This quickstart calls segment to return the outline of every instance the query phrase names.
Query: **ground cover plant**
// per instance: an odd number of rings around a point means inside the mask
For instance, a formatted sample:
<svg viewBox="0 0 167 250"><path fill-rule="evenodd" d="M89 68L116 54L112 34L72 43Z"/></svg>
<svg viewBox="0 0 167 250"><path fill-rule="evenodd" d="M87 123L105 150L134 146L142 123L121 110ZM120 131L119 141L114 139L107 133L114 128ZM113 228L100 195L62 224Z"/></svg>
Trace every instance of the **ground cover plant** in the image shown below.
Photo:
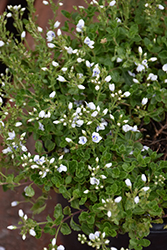
<svg viewBox="0 0 167 250"><path fill-rule="evenodd" d="M43 1L43 5L50 5L54 13L54 19L49 21L48 28L46 35L37 24L37 18L34 14L33 0L27 0L29 12L28 20L21 19L25 9L20 6L8 6L8 10L0 18L0 60L7 65L6 74L0 75L1 91L0 132L3 139L3 149L0 160L1 172L0 182L5 191L15 188L23 182L32 182L23 189L23 195L27 202L31 202L34 214L38 214L45 209L48 195L51 189L60 194L69 202L69 206L63 207L60 203L55 206L53 215L48 215L45 222L38 222L24 214L23 209L18 211L20 219L19 225L9 225L8 229L19 229L24 241L27 234L40 238L41 234L48 233L52 235L52 240L47 249L65 250L63 245L57 246L56 241L59 231L65 235L70 234L72 229L78 231L78 240L83 244L87 244L96 249L115 249L110 244L108 237L128 233L130 238L129 249L141 250L151 244L145 237L149 234L152 223L162 223L166 217L167 199L166 179L167 175L166 126L167 96L167 24L166 5L163 1L157 0L95 1L87 2L87 7L75 6L72 14L63 9L61 1L56 7L52 0ZM21 43L6 30L6 22L12 15L16 27L21 37ZM26 143L30 135L34 138L35 154L28 149ZM33 37L35 46L33 50L29 49L26 40L27 32ZM57 13L61 9L67 20L63 25L57 19ZM35 184L42 189L42 195L35 200ZM79 223L74 222L74 215L78 215ZM13 201L12 206L18 205L19 201ZM75 208L77 212L72 213L71 208ZM8 101L3 105L4 100Z"/></svg>

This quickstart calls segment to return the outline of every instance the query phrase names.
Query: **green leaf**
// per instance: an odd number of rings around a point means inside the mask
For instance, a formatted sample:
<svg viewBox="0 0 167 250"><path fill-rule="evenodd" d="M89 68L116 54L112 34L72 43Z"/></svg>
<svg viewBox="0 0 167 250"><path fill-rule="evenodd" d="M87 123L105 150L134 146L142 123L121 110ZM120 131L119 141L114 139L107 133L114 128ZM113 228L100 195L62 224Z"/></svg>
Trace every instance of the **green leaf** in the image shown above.
<svg viewBox="0 0 167 250"><path fill-rule="evenodd" d="M52 228L46 224L45 228L44 226L44 231L45 233L49 233L51 235L55 235L56 233L56 229L54 228Z"/></svg>
<svg viewBox="0 0 167 250"><path fill-rule="evenodd" d="M126 172L130 172L134 169L134 165L129 165L131 164L124 163L122 166L122 167Z"/></svg>
<svg viewBox="0 0 167 250"><path fill-rule="evenodd" d="M6 182L9 183L13 183L14 181L14 175L13 174L9 174L6 179Z"/></svg>
<svg viewBox="0 0 167 250"><path fill-rule="evenodd" d="M56 218L60 216L61 214L62 216L62 207L60 203L59 203L55 206L54 213L54 218Z"/></svg>
<svg viewBox="0 0 167 250"><path fill-rule="evenodd" d="M136 24L132 24L132 25L129 30L129 37L132 38L138 33L138 25Z"/></svg>
<svg viewBox="0 0 167 250"><path fill-rule="evenodd" d="M66 185L67 184L71 183L72 179L72 176L70 175L68 175L65 180Z"/></svg>
<svg viewBox="0 0 167 250"><path fill-rule="evenodd" d="M160 52L159 51L158 55L160 58L165 59L167 58L167 50L164 50Z"/></svg>
<svg viewBox="0 0 167 250"><path fill-rule="evenodd" d="M64 10L61 11L61 12L65 17L70 18L71 16L71 15L68 11Z"/></svg>
<svg viewBox="0 0 167 250"><path fill-rule="evenodd" d="M45 144L46 149L50 152L51 151L54 149L56 144L50 140L48 139L47 139L44 144Z"/></svg>
<svg viewBox="0 0 167 250"><path fill-rule="evenodd" d="M41 141L36 141L35 146L36 149L38 153L41 153L43 149L43 145Z"/></svg>
<svg viewBox="0 0 167 250"><path fill-rule="evenodd" d="M61 233L64 235L69 235L71 232L71 230L67 223L63 223L60 229Z"/></svg>
<svg viewBox="0 0 167 250"><path fill-rule="evenodd" d="M77 199L73 200L71 202L71 207L76 208L74 209L79 209L79 200Z"/></svg>
<svg viewBox="0 0 167 250"><path fill-rule="evenodd" d="M76 223L74 222L73 217L72 217L70 221L70 225L73 230L76 231L81 231L81 227Z"/></svg>
<svg viewBox="0 0 167 250"><path fill-rule="evenodd" d="M66 215L70 215L71 213L71 208L68 206L67 206L63 209L63 213Z"/></svg>
<svg viewBox="0 0 167 250"><path fill-rule="evenodd" d="M46 207L46 204L42 204L45 202L41 200L40 200L36 202L31 209L33 212L33 214L38 214L42 212Z"/></svg>
<svg viewBox="0 0 167 250"><path fill-rule="evenodd" d="M93 228L90 228L87 223L87 222L83 223L82 222L81 229L83 232L84 233L87 235L91 233L92 233Z"/></svg>
<svg viewBox="0 0 167 250"><path fill-rule="evenodd" d="M110 195L115 194L118 188L117 184L115 182L113 185L109 186L106 187L106 194Z"/></svg>
<svg viewBox="0 0 167 250"><path fill-rule="evenodd" d="M144 247L148 247L149 246L151 242L147 239L143 239L139 240L139 243Z"/></svg>
<svg viewBox="0 0 167 250"><path fill-rule="evenodd" d="M31 197L33 197L35 195L35 191L34 190L31 186L31 185L27 187L26 186L25 192L26 196Z"/></svg>

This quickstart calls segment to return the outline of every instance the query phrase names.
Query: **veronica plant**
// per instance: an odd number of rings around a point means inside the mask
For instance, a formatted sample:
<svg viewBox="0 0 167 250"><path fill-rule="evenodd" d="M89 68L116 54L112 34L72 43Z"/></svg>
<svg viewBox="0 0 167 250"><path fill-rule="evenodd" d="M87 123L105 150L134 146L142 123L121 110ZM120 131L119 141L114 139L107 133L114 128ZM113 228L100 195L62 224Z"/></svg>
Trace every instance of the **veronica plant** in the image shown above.
<svg viewBox="0 0 167 250"><path fill-rule="evenodd" d="M12 189L17 186L23 181L32 181L23 191L28 200L33 202L32 211L37 214L46 208L46 197L51 189L63 195L70 205L63 208L60 203L55 206L53 215L48 215L45 223L32 220L19 209L20 225L10 225L8 229L20 229L24 241L27 233L39 239L42 233L50 233L52 238L48 249L65 250L63 245L56 246L56 241L59 231L66 235L71 233L71 230L83 231L77 235L79 241L97 249L116 249L110 245L110 241L108 237L128 233L130 238L129 249L139 250L151 244L148 240L142 238L149 234L152 223L162 223L167 206L166 170L167 166L163 135L166 131L167 91L166 87L167 81L167 16L165 3L160 0L121 1L95 0L87 3L87 7L75 6L72 14L62 9L62 13L67 19L63 25L57 19L57 12L62 5L55 6L52 0L43 1L43 5L50 5L54 13L54 19L49 21L46 33L37 24L34 13L33 0L27 0L29 11L28 21L21 20L24 10L19 6L8 6L9 13L5 13L1 16L0 29L0 60L7 65L6 73L1 75L1 112L0 131L2 139L1 167L6 168L6 172L1 171L1 185ZM7 18L12 17L21 38L20 42L6 31ZM43 193L34 203L34 185L42 187ZM34 49L29 49L26 38L28 32L34 40ZM35 152L28 147L27 140L33 135ZM78 214L79 224L74 223L73 216ZM77 212L72 213L71 208L75 208ZM12 202L12 206L16 206L18 202ZM3 105L5 98L7 102Z"/></svg>

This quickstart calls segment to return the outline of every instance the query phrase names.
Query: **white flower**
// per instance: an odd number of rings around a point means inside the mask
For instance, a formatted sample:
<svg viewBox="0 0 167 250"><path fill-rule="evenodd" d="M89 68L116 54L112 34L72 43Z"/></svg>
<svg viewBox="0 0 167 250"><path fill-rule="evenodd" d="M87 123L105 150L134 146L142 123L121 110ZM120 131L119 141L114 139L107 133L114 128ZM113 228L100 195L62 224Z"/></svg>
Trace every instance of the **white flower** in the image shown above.
<svg viewBox="0 0 167 250"><path fill-rule="evenodd" d="M11 201L11 206L14 207L18 205L20 203L17 201L13 201L12 203Z"/></svg>
<svg viewBox="0 0 167 250"><path fill-rule="evenodd" d="M111 76L109 74L105 79L106 82L110 82L111 78Z"/></svg>
<svg viewBox="0 0 167 250"><path fill-rule="evenodd" d="M96 92L97 91L100 89L99 85L96 85L95 88Z"/></svg>
<svg viewBox="0 0 167 250"><path fill-rule="evenodd" d="M97 178L93 177L91 177L90 180L90 184L93 185L99 185L100 183L100 182Z"/></svg>
<svg viewBox="0 0 167 250"><path fill-rule="evenodd" d="M137 79L133 78L133 82L135 83L139 83L139 81Z"/></svg>
<svg viewBox="0 0 167 250"><path fill-rule="evenodd" d="M145 58L142 62L143 65L147 68L148 68L147 60Z"/></svg>
<svg viewBox="0 0 167 250"><path fill-rule="evenodd" d="M135 73L133 73L130 71L128 71L128 73L130 76L135 77Z"/></svg>
<svg viewBox="0 0 167 250"><path fill-rule="evenodd" d="M59 66L59 64L57 62L53 61L52 60L52 65L55 67Z"/></svg>
<svg viewBox="0 0 167 250"><path fill-rule="evenodd" d="M34 164L30 167L33 169L39 168L39 166L35 164Z"/></svg>
<svg viewBox="0 0 167 250"><path fill-rule="evenodd" d="M91 115L92 117L96 117L98 115L98 111L94 111Z"/></svg>
<svg viewBox="0 0 167 250"><path fill-rule="evenodd" d="M45 129L44 130L44 125L40 122L38 122L39 126L39 128L37 129L44 131Z"/></svg>
<svg viewBox="0 0 167 250"><path fill-rule="evenodd" d="M111 211L108 211L107 214L108 217L110 218L112 214Z"/></svg>
<svg viewBox="0 0 167 250"><path fill-rule="evenodd" d="M26 239L26 235L24 233L22 236L23 241L24 240Z"/></svg>
<svg viewBox="0 0 167 250"><path fill-rule="evenodd" d="M117 17L116 18L117 23L121 23L121 19Z"/></svg>
<svg viewBox="0 0 167 250"><path fill-rule="evenodd" d="M143 187L142 190L146 192L147 191L151 188L147 187Z"/></svg>
<svg viewBox="0 0 167 250"><path fill-rule="evenodd" d="M141 47L139 45L138 49L139 55L142 55L143 51Z"/></svg>
<svg viewBox="0 0 167 250"><path fill-rule="evenodd" d="M137 72L142 72L144 69L145 71L145 69L144 65L140 64L139 64L136 69Z"/></svg>
<svg viewBox="0 0 167 250"><path fill-rule="evenodd" d="M17 228L18 227L11 225L10 225L6 227L8 228L6 229L13 230Z"/></svg>
<svg viewBox="0 0 167 250"><path fill-rule="evenodd" d="M84 121L80 119L76 121L76 125L79 127L81 127L84 123Z"/></svg>
<svg viewBox="0 0 167 250"><path fill-rule="evenodd" d="M44 30L42 28L38 26L37 29L40 33L41 32Z"/></svg>
<svg viewBox="0 0 167 250"><path fill-rule="evenodd" d="M86 190L82 193L87 194L89 193L89 190Z"/></svg>
<svg viewBox="0 0 167 250"><path fill-rule="evenodd" d="M126 179L125 182L125 184L129 187L133 186L132 185L131 181L129 180L131 179Z"/></svg>
<svg viewBox="0 0 167 250"><path fill-rule="evenodd" d="M141 103L142 105L146 105L148 101L148 98L143 98Z"/></svg>
<svg viewBox="0 0 167 250"><path fill-rule="evenodd" d="M59 245L57 248L57 250L65 250L65 247L63 245Z"/></svg>
<svg viewBox="0 0 167 250"><path fill-rule="evenodd" d="M7 18L8 16L8 18L12 16L12 13L8 13L6 16Z"/></svg>
<svg viewBox="0 0 167 250"><path fill-rule="evenodd" d="M93 66L94 64L95 63L90 63L87 59L86 62L85 62L87 67L89 67L89 68Z"/></svg>
<svg viewBox="0 0 167 250"><path fill-rule="evenodd" d="M110 117L113 121L115 119L113 115L111 114L110 113Z"/></svg>
<svg viewBox="0 0 167 250"><path fill-rule="evenodd" d="M146 183L147 179L145 174L142 174L141 178L144 183L145 181Z"/></svg>
<svg viewBox="0 0 167 250"><path fill-rule="evenodd" d="M121 196L117 196L119 197L115 198L115 202L118 203L122 200L122 197Z"/></svg>
<svg viewBox="0 0 167 250"><path fill-rule="evenodd" d="M71 101L68 105L68 109L71 110L73 107L73 105Z"/></svg>
<svg viewBox="0 0 167 250"><path fill-rule="evenodd" d="M92 233L89 234L89 239L91 240L95 240L95 235Z"/></svg>
<svg viewBox="0 0 167 250"><path fill-rule="evenodd" d="M88 104L87 102L87 107L91 109L91 110L95 110L96 108L95 104L93 102L89 102Z"/></svg>
<svg viewBox="0 0 167 250"><path fill-rule="evenodd" d="M47 67L42 67L41 69L44 71L48 70L47 69Z"/></svg>
<svg viewBox="0 0 167 250"><path fill-rule="evenodd" d="M72 54L73 52L73 51L72 47L66 47L65 45L64 49L65 48L68 54Z"/></svg>
<svg viewBox="0 0 167 250"><path fill-rule="evenodd" d="M89 37L86 37L84 41L84 43L88 45L92 50L94 48L93 44L94 46L94 41L91 41Z"/></svg>
<svg viewBox="0 0 167 250"><path fill-rule="evenodd" d="M26 32L24 30L21 34L21 38L25 38L26 34Z"/></svg>
<svg viewBox="0 0 167 250"><path fill-rule="evenodd" d="M35 233L34 229L30 229L29 232L30 235L35 236L36 236L36 231Z"/></svg>
<svg viewBox="0 0 167 250"><path fill-rule="evenodd" d="M155 57L153 57L148 60L152 62L153 62L157 60L157 58Z"/></svg>
<svg viewBox="0 0 167 250"><path fill-rule="evenodd" d="M80 63L86 59L78 58L77 57L77 62Z"/></svg>
<svg viewBox="0 0 167 250"><path fill-rule="evenodd" d="M82 90L86 88L82 85L78 85L78 88Z"/></svg>
<svg viewBox="0 0 167 250"><path fill-rule="evenodd" d="M97 143L103 138L98 134L100 133L94 132L92 134L92 141L96 143Z"/></svg>
<svg viewBox="0 0 167 250"><path fill-rule="evenodd" d="M137 205L139 202L139 196L137 196L134 198L134 201Z"/></svg>
<svg viewBox="0 0 167 250"><path fill-rule="evenodd" d="M65 139L67 142L71 142L73 141L69 138L65 138Z"/></svg>
<svg viewBox="0 0 167 250"><path fill-rule="evenodd" d="M164 10L164 6L160 4L159 3L158 7L160 10Z"/></svg>
<svg viewBox="0 0 167 250"><path fill-rule="evenodd" d="M62 76L58 75L58 76L57 80L61 82L65 82L67 80Z"/></svg>
<svg viewBox="0 0 167 250"><path fill-rule="evenodd" d="M113 83L114 84L109 84L109 87L110 91L114 92L115 90L115 84Z"/></svg>
<svg viewBox="0 0 167 250"><path fill-rule="evenodd" d="M44 118L45 116L45 111L43 110L41 110L39 114L40 119L41 118Z"/></svg>
<svg viewBox="0 0 167 250"><path fill-rule="evenodd" d="M49 162L50 162L51 165L55 160L55 158L51 158Z"/></svg>
<svg viewBox="0 0 167 250"><path fill-rule="evenodd" d="M119 250L117 248L113 247L111 247L111 250Z"/></svg>
<svg viewBox="0 0 167 250"><path fill-rule="evenodd" d="M93 70L93 72L92 77L96 77L94 76L99 77L100 71L100 70L97 65L96 65Z"/></svg>
<svg viewBox="0 0 167 250"><path fill-rule="evenodd" d="M61 164L59 168L56 170L60 173L64 171L65 173L67 171L67 167L65 165Z"/></svg>
<svg viewBox="0 0 167 250"><path fill-rule="evenodd" d="M1 40L0 41L0 47L4 46L5 43Z"/></svg>
<svg viewBox="0 0 167 250"><path fill-rule="evenodd" d="M11 149L10 147L6 147L8 148L2 150L3 155L4 154L6 154L13 151Z"/></svg>
<svg viewBox="0 0 167 250"><path fill-rule="evenodd" d="M43 0L43 4L46 5L50 4L49 3L48 1Z"/></svg>
<svg viewBox="0 0 167 250"><path fill-rule="evenodd" d="M56 91L52 91L54 92L51 92L49 96L50 98L54 98L56 93Z"/></svg>
<svg viewBox="0 0 167 250"><path fill-rule="evenodd" d="M116 61L118 63L122 62L124 60L118 57Z"/></svg>
<svg viewBox="0 0 167 250"><path fill-rule="evenodd" d="M112 163L108 163L105 165L106 168L110 168L112 165Z"/></svg>
<svg viewBox="0 0 167 250"><path fill-rule="evenodd" d="M56 238L53 238L52 241L52 246L55 246L56 242Z"/></svg>
<svg viewBox="0 0 167 250"><path fill-rule="evenodd" d="M47 35L47 41L50 42L55 38L55 32L51 30L49 31L48 31L46 35Z"/></svg>
<svg viewBox="0 0 167 250"><path fill-rule="evenodd" d="M47 43L47 46L50 48L54 48L56 46L52 43Z"/></svg>
<svg viewBox="0 0 167 250"><path fill-rule="evenodd" d="M24 215L24 213L22 209L19 209L18 213L19 215L19 217L23 217Z"/></svg>
<svg viewBox="0 0 167 250"><path fill-rule="evenodd" d="M57 20L54 25L54 28L58 28L60 24L59 20L58 22Z"/></svg>
<svg viewBox="0 0 167 250"><path fill-rule="evenodd" d="M110 2L109 5L110 6L114 6L116 3L116 1L114 0Z"/></svg>
<svg viewBox="0 0 167 250"><path fill-rule="evenodd" d="M150 148L148 146L144 145L142 150L140 151L148 150Z"/></svg>
<svg viewBox="0 0 167 250"><path fill-rule="evenodd" d="M82 145L83 145L87 142L87 138L84 136L80 136L79 138L79 142L78 143Z"/></svg>
<svg viewBox="0 0 167 250"><path fill-rule="evenodd" d="M122 126L123 131L126 132L130 131L132 128L130 125L126 124Z"/></svg>
<svg viewBox="0 0 167 250"><path fill-rule="evenodd" d="M167 64L164 64L162 68L162 70L166 72L167 74Z"/></svg>
<svg viewBox="0 0 167 250"><path fill-rule="evenodd" d="M62 33L60 29L57 30L57 34L59 37Z"/></svg>
<svg viewBox="0 0 167 250"><path fill-rule="evenodd" d="M15 131L11 131L13 132L8 132L8 136L10 136L6 139L9 140L13 140L15 137Z"/></svg>
<svg viewBox="0 0 167 250"><path fill-rule="evenodd" d="M76 31L78 32L82 32L84 27L85 23L83 19L80 19L76 26Z"/></svg>
<svg viewBox="0 0 167 250"><path fill-rule="evenodd" d="M22 122L16 122L15 126L18 127L22 125Z"/></svg>
<svg viewBox="0 0 167 250"><path fill-rule="evenodd" d="M45 161L45 157L43 156L42 155L41 159L39 155L35 155L33 161L34 159L34 163L35 162L38 164L42 165Z"/></svg>
<svg viewBox="0 0 167 250"><path fill-rule="evenodd" d="M159 76L152 74L154 73L150 73L147 78L147 80L156 81L158 77Z"/></svg>

